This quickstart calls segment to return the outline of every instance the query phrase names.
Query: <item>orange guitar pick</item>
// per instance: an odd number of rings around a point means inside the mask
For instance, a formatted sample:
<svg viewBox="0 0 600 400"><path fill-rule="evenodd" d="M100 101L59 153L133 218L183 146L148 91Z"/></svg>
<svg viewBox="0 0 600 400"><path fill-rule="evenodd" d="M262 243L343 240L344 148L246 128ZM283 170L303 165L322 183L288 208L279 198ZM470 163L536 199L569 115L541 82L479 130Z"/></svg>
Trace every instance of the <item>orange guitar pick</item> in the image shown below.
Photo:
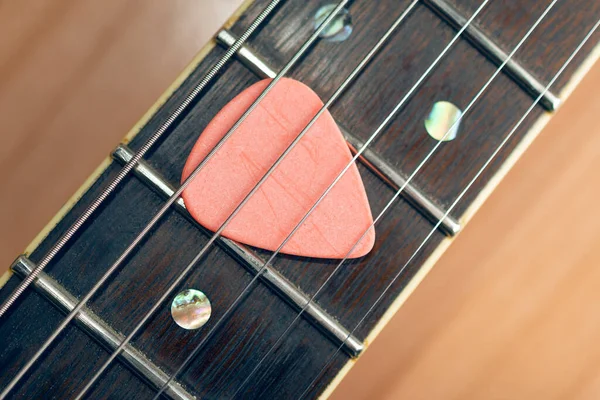
<svg viewBox="0 0 600 400"><path fill-rule="evenodd" d="M300 82L285 78L280 80L205 166L181 195L190 213L200 224L213 231L217 230L323 105L317 94ZM317 200L350 161L352 157L343 136L327 110L319 118L306 134L223 231L223 236L242 243L272 251L276 250ZM350 254L352 259L367 254L374 245L375 233L371 225L373 221L366 193L356 165L352 165L284 247L281 252L294 255L325 258L343 258L367 230L368 232ZM193 148L183 170L182 181L191 173L267 86L270 80L263 80L246 89L225 106L208 125Z"/></svg>

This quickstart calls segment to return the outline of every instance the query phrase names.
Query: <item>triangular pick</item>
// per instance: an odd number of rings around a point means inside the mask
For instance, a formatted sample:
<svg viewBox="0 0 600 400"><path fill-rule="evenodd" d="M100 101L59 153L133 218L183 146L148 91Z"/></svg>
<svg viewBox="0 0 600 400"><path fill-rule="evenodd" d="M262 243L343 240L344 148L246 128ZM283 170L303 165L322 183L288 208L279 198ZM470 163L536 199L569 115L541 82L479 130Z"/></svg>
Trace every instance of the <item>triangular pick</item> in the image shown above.
<svg viewBox="0 0 600 400"><path fill-rule="evenodd" d="M205 166L182 194L187 209L200 224L213 231L217 230L243 199L323 105L317 94L300 82L285 78L279 81ZM340 131L330 114L326 110L268 179L223 231L223 236L242 243L273 251L278 247L326 189L351 160L352 156ZM353 164L283 248L282 253L302 256L326 258L343 258L367 230L368 231L348 257L355 258L367 254L373 247L375 236L369 204L357 167ZM263 80L246 89L225 106L208 125L193 148L183 170L182 181L191 173L268 85L269 80Z"/></svg>

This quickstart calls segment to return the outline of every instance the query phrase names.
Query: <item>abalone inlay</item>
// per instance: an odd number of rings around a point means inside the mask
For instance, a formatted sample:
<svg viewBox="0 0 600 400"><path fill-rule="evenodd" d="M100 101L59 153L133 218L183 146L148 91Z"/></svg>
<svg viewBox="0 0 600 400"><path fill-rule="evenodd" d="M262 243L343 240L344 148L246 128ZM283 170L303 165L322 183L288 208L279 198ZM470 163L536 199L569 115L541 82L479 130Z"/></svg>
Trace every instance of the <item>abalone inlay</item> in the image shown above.
<svg viewBox="0 0 600 400"><path fill-rule="evenodd" d="M171 313L174 320L181 328L190 330L197 329L203 326L209 319L211 315L211 303L204 293L195 289L188 289L181 292L173 299L171 307Z"/></svg>
<svg viewBox="0 0 600 400"><path fill-rule="evenodd" d="M460 123L459 121L462 115L462 111L458 107L451 103L446 101L437 101L433 106L429 114L425 120L425 127L429 135L433 138L439 141L450 141L456 138Z"/></svg>
<svg viewBox="0 0 600 400"><path fill-rule="evenodd" d="M338 13L321 32L319 35L322 38L332 42L338 42L346 40L352 34L352 20L349 12L346 8L342 8ZM329 4L319 8L315 14L314 19L314 29L318 28L334 9L336 8L336 4Z"/></svg>

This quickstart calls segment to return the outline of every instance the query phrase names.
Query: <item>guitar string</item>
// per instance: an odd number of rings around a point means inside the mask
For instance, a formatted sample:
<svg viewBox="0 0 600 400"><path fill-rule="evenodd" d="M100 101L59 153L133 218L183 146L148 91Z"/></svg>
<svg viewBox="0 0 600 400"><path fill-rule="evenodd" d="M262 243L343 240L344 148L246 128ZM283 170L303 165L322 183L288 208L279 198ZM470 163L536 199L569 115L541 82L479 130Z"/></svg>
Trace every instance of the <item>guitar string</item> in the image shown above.
<svg viewBox="0 0 600 400"><path fill-rule="evenodd" d="M411 181L437 150L446 137L469 111L497 76L539 24L553 7L557 0L554 0L542 14L508 56L506 60L500 65L467 106L459 119L455 121L442 138L422 161L412 174L407 179L404 185L397 192L389 204L379 215L340 262L313 296L305 305L290 324L286 330L282 333L267 353L260 359L258 363L238 388L232 397L234 397L250 378L266 358L276 347L314 299L341 267L347 258L371 228L383 215L394 201L402 192L407 184ZM201 342L179 368L174 375L177 375L194 358L202 344ZM298 228L318 204L319 199L314 207L305 215L304 219L300 221L296 228ZM279 251L287 241L295 233L294 229L278 249ZM160 391L156 394L155 399L159 397L166 386L164 384ZM472 17L472 20L485 4L484 2L480 8ZM277 252L264 264L266 265L273 259ZM206 336L210 336L210 332ZM246 289L251 285L249 284Z"/></svg>
<svg viewBox="0 0 600 400"><path fill-rule="evenodd" d="M358 152L329 187L318 202L320 202L337 182L344 174L350 166L354 165L355 161L382 130L387 124L393 116L408 99L413 92L433 69L439 61L467 27L477 14L489 0L485 0L482 5L459 33L453 38L451 42L422 76L400 103L385 121ZM267 267L267 266L286 243L285 241L275 252L271 258L264 264L244 290L228 308L227 310L220 318L193 352L184 363L181 368L184 367L189 359L193 358L195 354L225 320L229 314L235 307L243 297L248 290L257 280ZM167 291L163 296L146 315L143 320L125 340L123 346L128 342L131 338L153 314L164 300L178 285L185 277L185 274L181 274L178 279ZM202 254L202 250L186 268L190 270ZM105 368L116 356L120 350L118 348L103 367ZM80 394L86 391L92 384L88 384ZM166 383L168 384L179 371L179 369ZM92 380L97 377L103 369L101 369ZM406 13L397 21L399 23L404 17ZM302 225L304 219L299 222L298 226ZM165 386L162 387L157 396L161 393ZM311 127L307 126L305 130ZM252 196L252 192L248 195Z"/></svg>
<svg viewBox="0 0 600 400"><path fill-rule="evenodd" d="M168 384L194 358L202 347L210 338L241 300L248 291L287 242L304 222L309 215L318 205L356 160L366 149L369 145L377 136L382 131L428 75L437 65L464 31L488 2L490 0L485 0L471 17L447 45L435 60L421 76L408 92L365 143L357 152L353 158L321 196L313 206L273 254L263 265L256 275L215 324L178 369L163 386L157 394L155 398L157 398Z"/></svg>
<svg viewBox="0 0 600 400"><path fill-rule="evenodd" d="M304 392L300 395L299 400L304 397L331 363L335 357L340 351L345 342L365 320L383 298L386 293L400 276L402 272L427 242L444 219L459 202L469 189L502 149L508 141L546 93L559 76L563 73L566 68L589 39L593 35L600 25L599 19L582 41L550 82L538 96L534 102L495 151L478 172L471 180L459 195L433 229L424 240L411 257L398 272L384 290L372 306L368 310L342 344L335 351Z"/></svg>
<svg viewBox="0 0 600 400"><path fill-rule="evenodd" d="M401 23L419 2L419 0L414 0L410 4L365 56L336 90L326 103L319 110L264 175L216 231L213 236L204 246L188 265L169 286L129 334L119 345L105 362L92 377L76 398L81 398L92 386L116 357L154 314L162 304L188 275L195 265L206 253L228 224L244 206L247 202L258 190L285 157L291 151L323 113L334 103L374 57ZM256 276L260 276L260 270Z"/></svg>
<svg viewBox="0 0 600 400"><path fill-rule="evenodd" d="M243 45L246 41L279 4L282 0L272 0L250 25L248 28L209 71L199 83L193 88L182 102L142 146L129 162L125 164L114 179L103 189L101 193L83 212L69 228L53 245L37 265L19 284L0 306L0 318L4 315L36 278L78 231L120 184L129 173L150 149L174 124L178 120L186 113L191 105L210 82Z"/></svg>
<svg viewBox="0 0 600 400"><path fill-rule="evenodd" d="M199 164L165 203L127 248L96 283L77 304L38 350L18 372L0 394L0 399L4 399L17 383L41 356L73 319L87 302L113 274L127 257L143 239L152 228L169 209L172 204L177 200L183 191L246 118L257 106L279 80L291 69L318 38L320 34L350 0L341 0L303 44L300 48L245 112L229 130L226 134L208 154L203 161ZM216 233L208 243L212 244L218 237ZM260 14L263 15L267 9ZM39 274L41 269L37 269Z"/></svg>
<svg viewBox="0 0 600 400"><path fill-rule="evenodd" d="M467 106L461 115L449 128L442 138L432 149L429 153L406 180L405 186L412 180L427 161L437 150L444 140L458 125L495 79L501 71L532 33L554 5L557 0L554 0L544 12L532 26L502 64L500 65ZM368 231L367 229L346 255L338 264L303 307L293 320L265 354L261 358L249 374L245 378L232 397L234 398L246 384L270 354L275 351L280 342L284 339L307 308L311 304L327 285L330 281L342 267L348 256L362 240ZM393 205L404 189L405 188L401 186L374 220L369 229L375 225L382 218L389 208ZM448 215L447 212L434 227L434 231ZM342 343L342 346L348 339L349 335Z"/></svg>

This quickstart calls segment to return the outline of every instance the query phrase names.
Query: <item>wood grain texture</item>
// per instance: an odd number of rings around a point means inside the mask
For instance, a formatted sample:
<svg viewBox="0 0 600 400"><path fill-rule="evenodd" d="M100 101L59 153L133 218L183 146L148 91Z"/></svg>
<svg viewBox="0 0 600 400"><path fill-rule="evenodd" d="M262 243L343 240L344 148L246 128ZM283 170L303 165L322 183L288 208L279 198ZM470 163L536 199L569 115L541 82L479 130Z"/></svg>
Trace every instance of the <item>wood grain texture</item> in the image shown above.
<svg viewBox="0 0 600 400"><path fill-rule="evenodd" d="M363 136L371 132L381 118L452 37L453 32L422 6L372 67L362 75L351 92L332 111L336 118ZM219 337L181 379L207 397L227 396L294 317L294 313L268 290L257 287ZM171 214L91 306L119 330L128 331L174 275L191 257L191 253L207 240L176 214ZM48 271L78 295L84 292L161 204L160 199L132 178ZM502 75L464 128L464 140L444 149L416 183L445 205L482 161L531 100ZM380 247L374 256L350 265L318 302L352 328L402 260L406 259L431 226L403 202L396 205L391 218L380 227ZM421 121L430 103L441 95L463 105L495 69L466 43L460 42L453 56L437 70L375 146L404 171L409 171L432 145L422 131ZM402 9L395 3L393 8L371 2L356 1L353 10L357 29L346 46L317 45L291 75L308 83L325 99ZM229 98L257 79L235 62L148 160L173 182L178 180L184 158L200 129ZM334 348L309 325L302 321L261 375L258 384L246 394L255 397L270 395L294 396L293 382L301 387L306 381L305 371L318 371ZM67 333L21 389L24 394L46 389L59 396L73 393L79 380L100 364L103 351L90 345L75 328ZM311 30L311 16L319 2L302 3L290 2L251 43L267 55L272 63L280 67ZM10 323L3 325L9 346L2 354L3 360L21 359L11 364L13 371L55 325L59 317L33 293L23 299L24 306L11 314ZM161 313L134 342L168 371L172 371L204 333L183 333L174 328L167 313ZM200 284L216 293L215 310L222 310L250 279L240 267L220 249L215 249L203 265L214 267L196 271L185 284ZM311 294L333 267L329 262L278 257L276 267ZM147 398L147 391L125 393L119 387L143 386L116 365L102 381L95 396ZM113 165L32 257L36 260L115 170ZM390 196L389 191L362 169L375 213ZM538 47L522 58L531 66L536 62L556 69L560 62L548 48ZM391 294L357 333L364 338L395 296ZM545 26L545 32L568 28L570 21L560 22L565 10L558 8ZM29 321L47 319L48 325L32 331L26 344L17 335ZM169 102L132 143L135 148L175 103ZM534 8L523 14L513 35L520 35L541 10ZM556 48L572 48L584 30L555 42ZM341 356L313 393L317 393L346 360ZM221 53L214 51L193 75L199 77ZM238 33L260 7L259 3L234 28ZM416 269L411 269L393 289L398 293ZM579 27L590 23L594 9L581 16ZM69 382L56 381L57 375L66 371L74 376ZM399 65L403 75L390 76L389 69ZM483 184L500 165L499 161L485 177ZM475 77L463 72L475 69L482 73ZM453 187L447 176L460 176ZM470 199L457 212L462 214ZM577 9L577 1L567 4ZM72 366L75 356L80 364ZM525 127L517 136L525 135ZM488 18L495 21L493 12Z"/></svg>
<svg viewBox="0 0 600 400"><path fill-rule="evenodd" d="M600 318L598 314L600 275L600 212L597 206L600 190L597 184L600 174L600 129L597 123L597 115L600 108L600 64L596 66L579 87L462 233L421 285L361 358L334 394L334 400L349 399L597 399L600 395L600 349L597 338L600 332Z"/></svg>

